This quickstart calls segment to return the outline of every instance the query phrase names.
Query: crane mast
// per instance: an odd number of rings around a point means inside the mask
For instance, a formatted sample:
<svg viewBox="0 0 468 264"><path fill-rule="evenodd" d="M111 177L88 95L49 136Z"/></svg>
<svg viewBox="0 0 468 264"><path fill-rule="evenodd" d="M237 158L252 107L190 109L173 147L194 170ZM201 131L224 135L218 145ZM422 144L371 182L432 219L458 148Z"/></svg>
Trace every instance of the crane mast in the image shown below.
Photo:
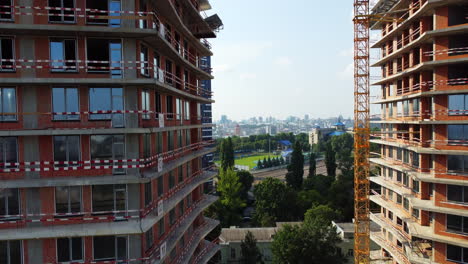
<svg viewBox="0 0 468 264"><path fill-rule="evenodd" d="M369 160L370 146L370 107L369 58L369 29L370 25L369 12L369 0L354 0L354 217L355 221L354 246L354 256L356 264L366 264L370 262L370 225L369 202L369 190L370 186L369 179L370 164Z"/></svg>

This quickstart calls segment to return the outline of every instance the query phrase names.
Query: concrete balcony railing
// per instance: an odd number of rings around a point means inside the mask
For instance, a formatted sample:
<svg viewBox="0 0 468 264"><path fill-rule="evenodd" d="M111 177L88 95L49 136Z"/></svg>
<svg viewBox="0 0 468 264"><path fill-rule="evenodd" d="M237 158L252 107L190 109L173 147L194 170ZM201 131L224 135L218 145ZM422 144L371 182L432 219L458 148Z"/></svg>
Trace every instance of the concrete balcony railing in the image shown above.
<svg viewBox="0 0 468 264"><path fill-rule="evenodd" d="M188 263L193 264L206 264L221 248L219 245L205 240L205 241L201 242L203 243L203 248L197 255L193 256L190 262Z"/></svg>
<svg viewBox="0 0 468 264"><path fill-rule="evenodd" d="M370 219L381 227L392 233L396 239L397 239L402 243L406 244L410 244L411 243L411 239L409 235L409 234L404 233L400 228L396 227L394 223L391 223L388 219L384 218L383 214L379 213L378 214L372 213L370 215Z"/></svg>
<svg viewBox="0 0 468 264"><path fill-rule="evenodd" d="M178 258L172 261L171 264L178 264L189 263L190 258L192 257L196 249L202 240L215 228L219 225L219 221L207 218L205 218L204 222L205 222L202 226L198 227L194 232L191 238L185 246L184 251L180 254Z"/></svg>
<svg viewBox="0 0 468 264"><path fill-rule="evenodd" d="M180 189L171 196L157 203L159 206L153 207L151 211L142 217L137 216L133 217L117 217L113 216L105 217L97 222L80 220L71 224L51 225L39 226L35 225L13 229L4 229L0 230L0 237L10 240L35 239L70 237L108 235L142 234L148 230L153 226L168 212L197 187L213 177L217 174L212 172L208 172L199 176L184 187ZM200 201L192 206L190 214L198 214L205 208L217 199L217 197L211 196L206 196ZM57 219L65 224L67 222L62 219ZM115 218L119 221L109 221ZM3 223L11 225L10 221ZM51 222L46 219L44 222ZM41 220L34 222L43 222Z"/></svg>
<svg viewBox="0 0 468 264"><path fill-rule="evenodd" d="M408 260L408 259L403 252L403 249L398 248L397 246L390 243L387 239L382 236L381 232L371 232L370 234L370 238L380 246L386 250L393 258L393 259L399 263L410 264L412 263Z"/></svg>

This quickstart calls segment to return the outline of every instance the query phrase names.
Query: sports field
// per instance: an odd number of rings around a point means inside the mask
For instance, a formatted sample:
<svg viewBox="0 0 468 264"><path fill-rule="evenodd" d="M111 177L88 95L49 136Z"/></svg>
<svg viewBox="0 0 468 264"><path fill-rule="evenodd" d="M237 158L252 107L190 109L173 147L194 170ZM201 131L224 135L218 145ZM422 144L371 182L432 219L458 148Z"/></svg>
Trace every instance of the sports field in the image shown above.
<svg viewBox="0 0 468 264"><path fill-rule="evenodd" d="M279 157L278 155L268 154L260 154L262 155L257 155L241 158L239 159L238 160L236 156L235 164L238 165L249 166L251 169L256 166L258 160L261 160L263 163L264 158L268 159L268 157L272 158Z"/></svg>

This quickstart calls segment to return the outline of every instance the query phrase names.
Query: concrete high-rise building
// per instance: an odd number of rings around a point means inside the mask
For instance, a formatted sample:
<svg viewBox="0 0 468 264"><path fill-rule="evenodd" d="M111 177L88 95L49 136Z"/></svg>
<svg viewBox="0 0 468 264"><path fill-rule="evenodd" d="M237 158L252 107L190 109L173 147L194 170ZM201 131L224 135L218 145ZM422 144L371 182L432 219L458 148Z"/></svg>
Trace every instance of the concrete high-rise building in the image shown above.
<svg viewBox="0 0 468 264"><path fill-rule="evenodd" d="M468 2L452 0L443 1L427 0L398 1L394 0L379 0L373 10L377 20L372 22L372 27L382 31L380 39L373 43L373 47L381 49L382 57L373 66L381 67L383 78L374 84L381 86L381 97L376 103L381 105L382 113L381 128L381 138L371 141L381 145L381 157L370 160L381 169L379 175L371 178L372 182L380 187L371 194L371 201L380 206L379 212L371 214L371 220L381 226L381 232L371 232L371 239L381 246L383 255L390 258L392 263L468 263L468 154L468 36ZM387 18L378 20L382 15L395 18L393 22Z"/></svg>
<svg viewBox="0 0 468 264"><path fill-rule="evenodd" d="M210 88L200 86L202 81L212 79L211 70L200 58L212 56L208 41L222 25L218 16L201 16L211 6L207 0L105 0L101 1L69 0L51 1L12 0L1 2L0 71L0 196L0 264L71 263L206 263L220 248L205 236L220 223L203 216L203 211L218 198L204 192L204 183L215 176L216 172L202 166L202 157L214 150L202 137L202 130L212 123L201 114L201 105L212 104Z"/></svg>

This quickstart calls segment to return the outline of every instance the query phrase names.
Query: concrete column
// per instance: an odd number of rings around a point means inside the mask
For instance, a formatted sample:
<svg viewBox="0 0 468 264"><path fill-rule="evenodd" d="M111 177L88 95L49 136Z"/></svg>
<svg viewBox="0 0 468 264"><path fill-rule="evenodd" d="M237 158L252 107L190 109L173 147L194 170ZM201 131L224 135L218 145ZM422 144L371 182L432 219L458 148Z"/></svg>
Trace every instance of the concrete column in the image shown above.
<svg viewBox="0 0 468 264"><path fill-rule="evenodd" d="M133 63L127 63L127 61L136 61L137 59L137 49L136 40L134 39L124 39L122 45L123 43L123 61L125 61L124 66L129 67L134 67L138 66L137 64ZM127 79L133 79L137 78L137 69L125 69L124 72L124 78Z"/></svg>
<svg viewBox="0 0 468 264"><path fill-rule="evenodd" d="M39 140L37 136L24 136L23 138L22 136L23 144L23 150L24 160L25 162L32 161L38 161L40 160L39 145ZM40 178L39 176L39 172L26 172L26 179L36 179Z"/></svg>
<svg viewBox="0 0 468 264"><path fill-rule="evenodd" d="M127 196L128 202L128 210L136 210L140 209L140 185L138 184L129 184L128 186L127 184L127 188L128 198Z"/></svg>
<svg viewBox="0 0 468 264"><path fill-rule="evenodd" d="M42 240L38 239L34 239L36 240L28 240L27 243L28 261L29 264L42 264L43 262L43 245Z"/></svg>
<svg viewBox="0 0 468 264"><path fill-rule="evenodd" d="M17 37L17 41L19 41L19 58L22 59L35 59L35 42L34 37L20 36L22 37ZM34 69L20 69L21 75L22 77L35 78L36 76L36 70ZM21 63L21 65L31 65L31 63Z"/></svg>
<svg viewBox="0 0 468 264"><path fill-rule="evenodd" d="M141 253L142 251L141 235L131 235L130 234L128 243L129 247L129 251L128 249L129 255L129 259L137 259L142 257Z"/></svg>
<svg viewBox="0 0 468 264"><path fill-rule="evenodd" d="M124 11L135 11L135 1L131 0L133 1L121 1L121 9ZM121 26L124 28L135 28L135 24L136 20L132 19L122 19L121 22Z"/></svg>
<svg viewBox="0 0 468 264"><path fill-rule="evenodd" d="M126 111L127 110L138 110L138 105L139 99L137 87L133 86L126 86L124 92L125 96L124 98L125 102L124 102ZM138 126L139 115L137 114L125 114L125 127L128 128L137 128Z"/></svg>
<svg viewBox="0 0 468 264"><path fill-rule="evenodd" d="M22 24L33 24L34 22L34 16L28 15L21 15L19 19L19 23ZM31 0L18 0L16 4L16 5L21 6L35 6L33 2L35 1ZM30 9L16 9L16 11L21 12L32 12L32 10Z"/></svg>
<svg viewBox="0 0 468 264"><path fill-rule="evenodd" d="M25 86L23 86L22 89L22 104L21 102L23 112L37 112L37 87ZM38 128L38 115L24 115L23 118L23 125L25 129L33 129Z"/></svg>
<svg viewBox="0 0 468 264"><path fill-rule="evenodd" d="M134 159L139 158L139 135L137 134L127 134L126 137L126 158L129 159ZM134 168L136 169L127 169L127 173L130 174L138 174L138 169Z"/></svg>

